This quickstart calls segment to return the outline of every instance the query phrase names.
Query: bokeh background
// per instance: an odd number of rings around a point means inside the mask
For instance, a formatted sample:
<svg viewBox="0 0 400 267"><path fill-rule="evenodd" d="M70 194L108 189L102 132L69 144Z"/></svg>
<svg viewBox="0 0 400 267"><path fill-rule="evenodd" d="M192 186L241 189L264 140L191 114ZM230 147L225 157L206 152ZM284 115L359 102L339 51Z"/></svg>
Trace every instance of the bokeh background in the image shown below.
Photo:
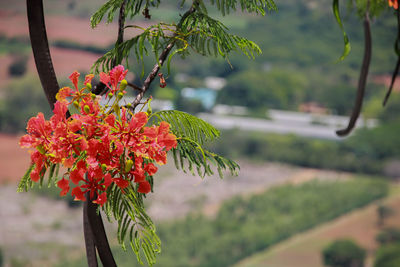
<svg viewBox="0 0 400 267"><path fill-rule="evenodd" d="M384 10L379 17L372 20L373 54L363 112L356 131L346 138L336 138L334 131L345 126L353 105L363 49L362 23L355 13L343 7L344 23L352 45L352 52L345 61L337 63L343 48L341 32L333 17L330 0L276 0L278 11L259 17L243 13L235 13L221 18L231 31L255 41L264 52L253 61L240 54L232 54L228 60L192 55L184 59L174 57L170 74L163 70L168 86L160 89L156 81L149 92L154 98L154 109L179 109L196 115L214 124L221 132L221 138L208 146L212 150L238 161L242 169L237 177L209 177L204 179L177 171L172 163L162 167L155 177L155 192L146 199L149 213L156 222L163 245L157 266L255 266L288 267L324 266L323 251L337 239L351 240L345 250L357 258L359 246L365 254L365 266L400 266L400 192L398 182L400 175L400 154L399 85L395 85L394 92L386 109L381 104L397 58L393 49L398 24L391 10ZM84 248L81 205L70 197L60 199L58 188L34 188L30 193L16 193L16 186L29 164L28 152L19 148L18 139L24 132L27 120L38 112L51 113L41 88L33 60L28 34L25 0L0 0L0 266L86 266ZM68 85L68 75L76 69L83 74L89 73L92 64L113 45L117 36L117 24L102 24L95 29L90 28L90 16L104 1L44 0L47 30L54 67L61 86ZM110 222L106 227L119 266L137 266L136 258L127 244L127 252L122 251L115 238L116 226ZM176 1L165 0L159 9L151 10L152 21L176 21L182 11ZM129 80L140 85L141 68L132 57L129 63ZM141 17L128 23L145 26L151 23ZM149 70L155 62L150 56L145 62L145 70ZM127 37L139 34L139 29L126 29ZM218 17L216 10L211 10L210 15Z"/></svg>

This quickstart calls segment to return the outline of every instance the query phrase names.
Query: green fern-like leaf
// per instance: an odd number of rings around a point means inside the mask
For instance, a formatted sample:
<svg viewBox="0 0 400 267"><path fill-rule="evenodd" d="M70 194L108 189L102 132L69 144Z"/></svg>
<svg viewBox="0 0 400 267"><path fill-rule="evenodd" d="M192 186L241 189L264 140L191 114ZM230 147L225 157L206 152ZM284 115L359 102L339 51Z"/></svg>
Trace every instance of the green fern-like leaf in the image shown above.
<svg viewBox="0 0 400 267"><path fill-rule="evenodd" d="M119 10L124 0L109 0L104 4L92 15L91 20L91 24L92 28L96 27L107 14L106 22L110 24L113 20L117 11ZM129 18L133 18L135 16L139 14L142 8L151 6L156 8L160 2L159 0L127 0L125 8L125 16Z"/></svg>
<svg viewBox="0 0 400 267"><path fill-rule="evenodd" d="M201 177L209 176L214 174L214 173L210 165L214 165L217 169L220 178L223 178L223 171L227 170L230 171L231 175L237 175L237 173L240 168L238 164L231 160L218 155L206 150L199 144L194 141L187 138L178 139L178 144L176 149L173 149L174 160L177 169L181 169L186 172L186 171L190 171L194 175L197 171L197 174Z"/></svg>
<svg viewBox="0 0 400 267"><path fill-rule="evenodd" d="M110 0L103 4L100 8L100 9L96 11L90 19L92 28L96 27L101 21L106 14L107 14L107 23L109 23L113 21L115 14L116 10L119 9L124 0Z"/></svg>
<svg viewBox="0 0 400 267"><path fill-rule="evenodd" d="M156 260L156 254L160 253L161 242L156 233L156 230L154 224L146 213L145 211L141 194L136 191L132 185L124 189L123 193L118 186L114 185L109 188L107 196L108 200L103 207L103 209L109 220L114 217L118 224L118 231L117 233L118 241L125 250L125 241L128 239L132 249L136 255L139 263L143 265L142 257L144 256L149 265L153 265Z"/></svg>
<svg viewBox="0 0 400 267"><path fill-rule="evenodd" d="M22 178L17 188L17 192L26 192L31 188L33 183L30 177L30 173L32 172L36 165L34 164L32 164L28 169Z"/></svg>
<svg viewBox="0 0 400 267"><path fill-rule="evenodd" d="M257 44L245 38L230 34L227 31L227 27L219 21L212 18L206 14L198 12L188 15L181 25L182 35L187 37L184 41L179 42L179 39L177 42L178 49L181 49L187 45L194 50L194 51L203 55L208 55L212 56L219 55L226 58L231 51L240 51L250 58L254 58L256 54L260 54L261 50Z"/></svg>
<svg viewBox="0 0 400 267"><path fill-rule="evenodd" d="M217 7L217 8L221 13L223 15L229 14L231 10L236 11L239 4L242 11L246 11L250 13L254 13L254 12L258 14L265 15L265 9L272 10L277 10L277 8L273 0L240 0L239 2L236 0L211 0L211 3Z"/></svg>
<svg viewBox="0 0 400 267"><path fill-rule="evenodd" d="M173 26L162 23L159 24L154 25L144 28L132 25L127 28L138 28L144 31L142 33L117 45L97 60L92 67L92 71L97 73L101 70L106 71L110 70L113 66L115 58L117 62L125 61L129 68L128 58L133 51L137 61L142 65L142 77L144 73L144 57L148 55L148 49L147 45L149 44L157 62L159 52L170 40L174 39L170 34Z"/></svg>
<svg viewBox="0 0 400 267"><path fill-rule="evenodd" d="M203 148L203 145L219 137L220 132L210 124L201 119L187 113L181 111L171 110L166 111L160 111L152 114L150 124L157 124L162 121L169 122L171 131L177 136L178 143L177 148L172 150L176 167L184 171L188 171L193 174L197 173L201 177L209 176L214 174L212 166L216 167L219 175L222 179L224 170L229 170L232 175L236 175L239 169L239 165L233 161L220 156L209 151Z"/></svg>
<svg viewBox="0 0 400 267"><path fill-rule="evenodd" d="M344 50L342 56L338 59L341 61L345 59L347 57L351 50L351 45L347 34L344 29L340 16L339 5L339 1L337 0L333 0L333 4L332 6L334 15L337 22L339 26L342 31L344 42Z"/></svg>
<svg viewBox="0 0 400 267"><path fill-rule="evenodd" d="M190 114L181 111L173 110L162 111L156 112L151 115L152 122L157 124L162 121L166 121L170 124L171 130L177 137L186 137L198 143L203 144L207 142L211 141L218 137L219 137L220 133L217 129L207 122Z"/></svg>

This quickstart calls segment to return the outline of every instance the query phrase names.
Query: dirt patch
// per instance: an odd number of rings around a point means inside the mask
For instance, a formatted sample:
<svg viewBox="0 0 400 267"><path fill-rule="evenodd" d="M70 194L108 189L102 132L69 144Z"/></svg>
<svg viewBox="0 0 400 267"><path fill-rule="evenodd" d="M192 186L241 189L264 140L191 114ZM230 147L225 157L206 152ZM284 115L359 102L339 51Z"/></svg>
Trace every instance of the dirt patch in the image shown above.
<svg viewBox="0 0 400 267"><path fill-rule="evenodd" d="M0 186L0 216L2 225L0 228L0 246L6 259L6 262L12 259L18 259L22 261L29 259L29 266L53 266L48 263L51 262L56 263L58 258L66 251L69 253L75 251L83 251L83 239L82 234L83 229L81 219L82 213L81 209L69 209L65 201L53 201L33 194L16 192L16 186L9 185L7 186ZM46 260L47 265L41 265L42 260Z"/></svg>
<svg viewBox="0 0 400 267"><path fill-rule="evenodd" d="M9 182L11 183L15 183L22 177L26 170L29 166L30 160L29 154L26 149L21 149L19 146L19 137L2 134L0 134L0 184Z"/></svg>
<svg viewBox="0 0 400 267"><path fill-rule="evenodd" d="M106 47L115 42L117 38L118 27L117 23L112 23L108 24L102 23L93 29L90 26L90 22L89 18L81 18L65 16L58 16L50 15L45 17L47 34L50 43L57 40L69 40L84 45L93 45L99 47ZM28 38L29 34L27 16L24 14L3 10L0 14L0 33L10 38L13 37L24 37ZM125 39L128 39L142 32L142 30L131 28L125 31ZM141 22L139 26L148 27L148 23Z"/></svg>
<svg viewBox="0 0 400 267"><path fill-rule="evenodd" d="M54 69L59 80L66 79L74 70L89 72L92 65L100 56L95 54L82 51L68 49L64 49L52 47L51 46L50 51L52 58ZM31 56L28 62L28 68L30 72L36 72L36 67L34 61L33 56Z"/></svg>

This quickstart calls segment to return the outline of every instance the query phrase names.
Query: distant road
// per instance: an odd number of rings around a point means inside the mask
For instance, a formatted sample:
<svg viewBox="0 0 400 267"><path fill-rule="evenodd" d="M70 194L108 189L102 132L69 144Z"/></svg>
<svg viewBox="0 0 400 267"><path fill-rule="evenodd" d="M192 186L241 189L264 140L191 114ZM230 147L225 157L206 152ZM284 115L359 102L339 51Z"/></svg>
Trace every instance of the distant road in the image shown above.
<svg viewBox="0 0 400 267"><path fill-rule="evenodd" d="M202 113L198 116L220 129L232 129L236 128L241 130L256 131L284 134L294 134L307 137L335 140L343 140L335 134L335 131L343 127L347 124L348 117L329 115L316 115L305 113L274 110L269 110L269 115L271 119L261 119L255 118L224 115L219 115L207 113ZM374 127L378 124L376 120L367 120L365 123L361 120L357 123L357 127L361 127L365 124L368 127Z"/></svg>

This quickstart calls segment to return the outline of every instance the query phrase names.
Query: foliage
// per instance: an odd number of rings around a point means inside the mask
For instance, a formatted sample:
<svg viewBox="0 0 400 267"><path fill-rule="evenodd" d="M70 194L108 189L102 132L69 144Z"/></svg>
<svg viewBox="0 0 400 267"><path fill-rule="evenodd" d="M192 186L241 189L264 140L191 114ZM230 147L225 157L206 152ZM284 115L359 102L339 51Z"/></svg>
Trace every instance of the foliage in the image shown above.
<svg viewBox="0 0 400 267"><path fill-rule="evenodd" d="M18 187L18 192L27 191L37 182L42 186L46 172L48 172L48 185L55 183L61 190L60 195L64 196L71 191L76 200L91 201L101 206L110 221L113 217L118 223L118 241L125 249L125 240L128 239L132 249L137 256L138 262L142 263L143 254L150 265L155 264L156 254L160 252L161 243L152 220L146 213L143 200L145 195L153 190L153 177L157 170L156 163L162 165L167 162L167 152L172 149L177 167L184 169L184 159L189 163L188 169L193 172L192 166L196 165L198 173L202 177L213 174L209 163L215 164L222 179L222 170L228 168L234 175L239 167L235 162L203 149L203 145L219 136L219 131L209 124L189 114L174 110L151 113L150 100L146 101L141 108L148 104L148 112L131 112L132 106L120 106L120 102L126 92L128 82L124 79L128 71L119 64L108 73L100 73L100 81L106 85L110 92L104 96L107 103L103 107L100 103L101 96L97 96L90 92L93 74L86 75L83 89L78 87L79 72L74 72L69 77L74 87L62 87L56 96L57 100L54 106L53 115L47 122L41 112L28 121L27 130L28 134L21 137L20 142L21 147L31 148L31 166L23 177ZM58 172L60 164L67 170L59 179Z"/></svg>
<svg viewBox="0 0 400 267"><path fill-rule="evenodd" d="M109 218L113 216L118 223L118 241L123 245L128 232L132 249L136 254L139 262L142 262L140 256L142 252L150 265L155 263L155 253L159 252L160 241L156 235L154 225L144 210L143 197L152 190L153 176L157 171L156 163L161 165L167 162L167 152L177 145L176 136L170 133L169 124L163 121L147 127L148 115L144 112L133 113L118 104L126 92L127 81L124 79L128 71L120 64L109 72L100 74L100 79L111 91L105 98L111 105L100 106L100 98L90 92L93 74L86 75L83 89L78 88L79 72L74 72L69 76L74 88L64 87L57 94L52 117L47 121L41 113L29 120L27 126L27 134L21 137L19 146L31 149L31 165L18 186L18 192L27 191L34 182L42 184L47 170L49 184L57 177L60 165L67 169L56 183L61 190L60 195L64 196L70 191L76 200L91 201L101 206ZM68 108L75 114L69 115Z"/></svg>
<svg viewBox="0 0 400 267"><path fill-rule="evenodd" d="M24 54L30 51L29 42L30 41L24 38L18 37L9 38L1 34L0 35L0 54L7 53L14 55L19 55Z"/></svg>
<svg viewBox="0 0 400 267"><path fill-rule="evenodd" d="M278 187L270 190L263 194L247 198L237 197L225 203L221 208L214 220L207 219L203 217L189 217L181 222L174 222L160 227L160 236L168 244L159 262L162 266L228 266L248 255L282 240L297 232L310 228L316 224L333 218L357 206L362 205L374 198L383 196L388 188L384 183L369 180L365 180L342 183L326 183L312 182L297 187L291 186ZM374 186L377 186L371 196L366 193ZM173 259L179 259L177 265L173 264ZM357 185L363 188L356 189ZM206 242L213 239L212 243ZM311 207L309 203L315 203Z"/></svg>
<svg viewBox="0 0 400 267"><path fill-rule="evenodd" d="M247 157L254 160L283 162L295 165L309 167L327 169L374 174L378 174L383 172L384 159L392 157L387 153L384 158L381 157L377 158L373 149L365 151L364 149L368 144L369 140L358 140L357 136L352 137L349 141L338 142L334 141L313 139L291 135L280 135L276 134L241 131L231 130L233 131L224 131L222 134L223 138L218 142L214 142L212 146L217 153L228 155L233 158L242 157Z"/></svg>
<svg viewBox="0 0 400 267"><path fill-rule="evenodd" d="M47 101L41 89L39 79L30 75L26 75L22 78L11 82L7 85L7 90L4 91L4 98L0 100L0 129L2 132L17 133L25 129L27 119L40 111L44 112L44 114L49 115L51 110L48 107Z"/></svg>
<svg viewBox="0 0 400 267"><path fill-rule="evenodd" d="M254 54L260 54L261 50L254 42L242 37L228 33L228 28L220 21L209 16L208 9L203 1L193 1L193 2L188 10L181 16L179 21L169 23L161 22L145 28L135 25L129 25L127 28L131 27L140 29L144 32L136 36L117 45L103 56L94 64L93 68L97 73L100 67L104 70L112 69L113 62L122 62L124 59L128 65L129 52L133 51L138 62L143 65L145 55L148 55L148 46L150 46L156 62L159 62L159 57L167 46L177 46L168 58L168 67L173 55L178 54L184 56L189 53L188 48L192 51L204 55L222 56L227 59L229 53L233 51L240 51L250 58L254 58ZM246 11L250 13L265 14L264 8L272 10L277 8L272 0L252 1L241 0L240 2L230 0L225 2L216 1L212 1L211 4L216 6L222 15L236 9L238 5L242 11ZM96 27L105 16L107 16L107 23L113 21L116 12L123 2L122 0L109 0L92 16L91 21L92 27ZM161 1L141 1L128 1L125 8L125 16L131 18L137 16L142 9L148 13L152 7L158 7ZM180 7L184 7L183 1ZM144 73L142 69L142 76Z"/></svg>
<svg viewBox="0 0 400 267"><path fill-rule="evenodd" d="M307 80L301 75L287 71L279 70L273 70L269 72L262 72L251 70L234 74L229 77L227 85L223 89L219 91L218 102L224 104L246 106L253 110L263 107L278 108L283 109L294 108L298 104L304 102L305 98L304 92L308 84Z"/></svg>
<svg viewBox="0 0 400 267"><path fill-rule="evenodd" d="M380 232L376 237L376 241L381 245L386 245L394 243L399 243L400 241L400 230L396 228L387 228Z"/></svg>
<svg viewBox="0 0 400 267"><path fill-rule="evenodd" d="M9 66L8 71L10 75L10 76L14 76L17 77L22 76L25 74L27 67L27 62L28 58L27 57L19 56L14 59L14 60Z"/></svg>
<svg viewBox="0 0 400 267"><path fill-rule="evenodd" d="M376 255L374 263L374 267L392 267L399 266L400 264L400 245L399 243L395 243L393 244L387 245L380 247L376 253Z"/></svg>
<svg viewBox="0 0 400 267"><path fill-rule="evenodd" d="M195 174L193 168L196 167L198 176L202 177L213 174L210 163L216 165L219 174L222 179L223 175L223 170L228 169L232 175L236 175L239 168L238 164L233 161L206 150L202 147L207 143L212 141L220 135L218 130L208 123L194 116L184 112L176 111L160 111L153 114L151 117L154 117L155 122L166 121L171 125L171 131L177 136L178 146L172 150L174 157L176 167L185 171L185 161L188 165L188 170Z"/></svg>
<svg viewBox="0 0 400 267"><path fill-rule="evenodd" d="M381 204L377 207L378 224L379 226L383 226L385 221L389 216L393 214L394 211L389 207L385 205Z"/></svg>
<svg viewBox="0 0 400 267"><path fill-rule="evenodd" d="M239 260L259 251L267 248L295 234L337 217L356 208L362 207L372 201L387 195L388 189L387 183L378 179L370 179L363 177L358 177L353 180L343 181L313 181L298 185L285 185L272 188L260 194L249 196L238 196L224 202L215 217L210 218L195 214L189 215L183 219L166 222L162 222L157 228L164 247L157 263L160 266L170 267L215 266L231 266ZM134 261L127 253L115 251L118 266L132 266ZM63 264L63 266L81 266L76 262Z"/></svg>
<svg viewBox="0 0 400 267"><path fill-rule="evenodd" d="M102 48L97 46L89 45L85 45L81 44L66 40L57 40L52 43L52 45L55 47L69 49L85 51L96 54L104 54L107 50L107 48Z"/></svg>
<svg viewBox="0 0 400 267"><path fill-rule="evenodd" d="M154 95L155 99L168 100L172 101L173 102L176 100L178 96L178 92L175 90L169 87L165 87L167 88L161 88L156 91Z"/></svg>
<svg viewBox="0 0 400 267"><path fill-rule="evenodd" d="M375 199L385 196L388 189L387 184L383 181L360 178L352 181L341 182L313 181L298 186L288 185L275 187L261 194L244 197L235 197L223 204L214 219L208 218L202 216L192 215L183 220L164 223L159 226L160 237L166 245L159 260L160 266L180 266L184 267L197 266L229 266L243 258L279 242L297 233L313 227L321 223L332 219L355 208L360 207Z"/></svg>
<svg viewBox="0 0 400 267"><path fill-rule="evenodd" d="M364 262L366 255L366 251L362 248L357 245L354 241L350 240L342 239L344 240L336 240L323 250L323 257L325 266L340 267L364 267Z"/></svg>

